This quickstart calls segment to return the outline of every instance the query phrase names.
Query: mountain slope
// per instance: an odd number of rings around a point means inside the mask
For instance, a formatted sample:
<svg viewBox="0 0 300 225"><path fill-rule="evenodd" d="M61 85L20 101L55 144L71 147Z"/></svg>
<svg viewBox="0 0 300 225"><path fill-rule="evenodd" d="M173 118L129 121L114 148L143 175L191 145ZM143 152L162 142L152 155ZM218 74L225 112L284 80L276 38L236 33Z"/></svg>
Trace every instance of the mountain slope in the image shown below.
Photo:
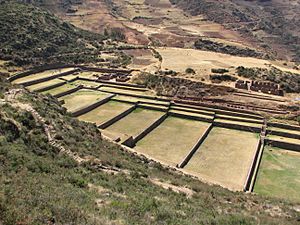
<svg viewBox="0 0 300 225"><path fill-rule="evenodd" d="M200 14L206 15L207 19L222 24L228 28L239 31L245 37L250 38L254 41L258 42L267 50L272 50L277 53L279 57L290 59L300 62L300 37L299 39L300 30L298 25L300 22L298 14L300 10L300 0L288 1L267 0L262 1L230 0L221 1L201 0L171 0L171 2L195 15Z"/></svg>
<svg viewBox="0 0 300 225"><path fill-rule="evenodd" d="M14 64L19 65L38 64L41 62L46 62L50 63L57 62L73 62L77 63L90 62L95 62L99 61L98 52L102 49L103 45L102 41L106 38L102 35L96 35L76 28L68 23L62 21L50 13L41 9L28 4L21 4L13 1L0 4L0 59L7 60L11 60Z"/></svg>
<svg viewBox="0 0 300 225"><path fill-rule="evenodd" d="M193 178L186 176L141 157L126 152L120 147L103 139L95 125L79 121L70 117L54 98L14 89L6 81L1 81L1 97L0 113L0 224L7 224L180 224L297 224L297 213L292 209L294 204L288 203L274 199L240 193L234 193L220 187L207 185ZM52 126L54 141L80 156L85 161L79 164L68 155L60 152L60 148L50 143L45 132L45 125ZM39 115L40 119L24 106L31 108ZM4 94L3 90L10 91Z"/></svg>

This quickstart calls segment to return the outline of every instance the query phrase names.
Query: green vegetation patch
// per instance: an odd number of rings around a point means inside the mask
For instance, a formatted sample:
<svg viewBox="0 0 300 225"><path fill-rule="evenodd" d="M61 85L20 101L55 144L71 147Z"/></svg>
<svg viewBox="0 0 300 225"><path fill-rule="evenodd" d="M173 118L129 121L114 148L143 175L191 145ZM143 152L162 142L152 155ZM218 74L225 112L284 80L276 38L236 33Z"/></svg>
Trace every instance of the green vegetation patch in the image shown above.
<svg viewBox="0 0 300 225"><path fill-rule="evenodd" d="M140 141L137 144L135 149L139 152L144 153L158 160L160 160L171 165L175 166L181 162L187 155L192 148L203 134L210 124L202 122L170 116L160 125Z"/></svg>
<svg viewBox="0 0 300 225"><path fill-rule="evenodd" d="M70 24L59 19L48 11L35 7L31 4L22 4L15 1L3 1L0 5L0 58L6 60L11 60L10 64L21 66L33 64L41 64L46 61L49 63L81 63L101 61L98 51L102 50L103 45L102 41L106 38L105 35L94 34L77 28ZM92 46L88 48L87 45ZM52 4L58 4L57 2Z"/></svg>
<svg viewBox="0 0 300 225"><path fill-rule="evenodd" d="M257 193L269 196L277 197L291 200L292 201L300 201L300 153L272 147L266 146L264 150L263 156L254 190Z"/></svg>

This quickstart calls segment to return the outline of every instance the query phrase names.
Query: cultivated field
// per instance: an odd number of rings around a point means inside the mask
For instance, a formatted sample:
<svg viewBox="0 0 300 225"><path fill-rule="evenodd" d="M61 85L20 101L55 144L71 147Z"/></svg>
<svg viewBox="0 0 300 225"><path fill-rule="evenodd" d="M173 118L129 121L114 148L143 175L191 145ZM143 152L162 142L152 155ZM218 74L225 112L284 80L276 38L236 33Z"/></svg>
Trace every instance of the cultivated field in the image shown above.
<svg viewBox="0 0 300 225"><path fill-rule="evenodd" d="M254 192L261 194L270 196L283 198L288 199L292 201L300 201L300 153L272 147L266 146L264 151L256 184L254 188Z"/></svg>
<svg viewBox="0 0 300 225"><path fill-rule="evenodd" d="M111 119L125 111L131 107L132 107L132 105L115 101L110 101L106 103L89 112L78 117L81 120L89 122L95 123L98 125L99 125Z"/></svg>
<svg viewBox="0 0 300 225"><path fill-rule="evenodd" d="M63 92L67 91L71 89L75 89L73 88L77 87L69 83L67 84L65 84L61 86L54 88L43 92L41 92L45 94L56 95Z"/></svg>
<svg viewBox="0 0 300 225"><path fill-rule="evenodd" d="M20 78L12 82L14 84L19 84L25 82L31 81L43 78L49 77L62 73L70 71L74 69L75 68L64 68L60 69L49 70L39 73L33 74L29 76L26 76L22 78Z"/></svg>
<svg viewBox="0 0 300 225"><path fill-rule="evenodd" d="M106 130L112 132L125 134L129 136L136 136L141 133L141 132L152 124L161 117L164 113L159 111L143 109L141 108L137 108L132 112L128 115L115 123L107 128Z"/></svg>
<svg viewBox="0 0 300 225"><path fill-rule="evenodd" d="M60 79L55 79L51 80L44 82L32 85L25 87L30 91L35 91L49 86L57 84L64 83L64 81Z"/></svg>
<svg viewBox="0 0 300 225"><path fill-rule="evenodd" d="M64 107L65 107L69 110L67 111L73 112L78 110L82 108L90 105L109 96L109 94L97 91L89 90L81 89L83 90L76 91L76 92L69 95L64 96L58 99L60 100L64 100Z"/></svg>
<svg viewBox="0 0 300 225"><path fill-rule="evenodd" d="M186 119L178 118L170 116L164 122L145 137L140 141L137 144L135 148L137 151L148 155L156 159L164 162L174 166L180 163L187 155L192 148L203 134L210 124L208 123L202 122Z"/></svg>
<svg viewBox="0 0 300 225"><path fill-rule="evenodd" d="M258 135L250 132L246 132L222 128L214 127L209 134L200 147L189 162L183 169L194 174L210 182L219 184L228 188L235 190L242 190L250 167L251 161L254 155L258 141Z"/></svg>

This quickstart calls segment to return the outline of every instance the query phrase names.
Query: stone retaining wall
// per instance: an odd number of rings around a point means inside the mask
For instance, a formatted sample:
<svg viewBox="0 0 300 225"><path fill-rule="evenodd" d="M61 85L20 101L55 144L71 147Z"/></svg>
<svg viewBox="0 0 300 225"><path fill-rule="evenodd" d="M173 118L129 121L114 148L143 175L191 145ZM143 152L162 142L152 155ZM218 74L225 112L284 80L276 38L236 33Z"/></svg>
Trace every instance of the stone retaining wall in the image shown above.
<svg viewBox="0 0 300 225"><path fill-rule="evenodd" d="M198 149L207 137L212 129L213 128L213 124L211 124L206 130L204 134L201 136L197 142L192 148L189 152L187 156L184 158L182 162L177 165L178 168L184 168L185 164L186 166L187 164Z"/></svg>
<svg viewBox="0 0 300 225"><path fill-rule="evenodd" d="M36 79L34 80L21 83L18 85L28 86L40 83L47 81L63 76L69 75L80 70L81 69L75 69L73 70L61 73L47 77L43 78Z"/></svg>
<svg viewBox="0 0 300 225"><path fill-rule="evenodd" d="M16 74L8 78L9 79L7 80L11 82L20 78L22 78L29 75L42 72L48 70L55 69L59 69L71 67L77 67L73 65L58 64L60 63L57 64L45 65L32 69L22 72Z"/></svg>
<svg viewBox="0 0 300 225"><path fill-rule="evenodd" d="M299 144L284 142L285 141L281 141L266 139L266 144L271 145L271 146L280 148L288 150L300 152L300 146Z"/></svg>
<svg viewBox="0 0 300 225"><path fill-rule="evenodd" d="M289 133L287 132L280 131L268 130L267 133L269 135L273 135L285 137L290 138L292 138L300 140L300 134Z"/></svg>
<svg viewBox="0 0 300 225"><path fill-rule="evenodd" d="M140 105L138 102L138 107L141 108L151 110L160 111L164 112L168 111L168 107L167 106L164 108L152 106L148 105L150 106L146 105Z"/></svg>
<svg viewBox="0 0 300 225"><path fill-rule="evenodd" d="M83 70L91 71L95 72L110 73L122 73L129 74L133 72L134 70L117 69L107 68L101 68L86 66L76 66L82 69Z"/></svg>
<svg viewBox="0 0 300 225"><path fill-rule="evenodd" d="M209 118L201 117L201 115L197 116L195 116L183 114L173 112L169 112L169 115L185 119L190 119L198 121L209 122L209 123L213 122L213 118Z"/></svg>
<svg viewBox="0 0 300 225"><path fill-rule="evenodd" d="M123 118L133 111L137 108L137 104L136 104L130 108L122 113L113 118L108 121L105 122L98 126L99 129L104 129L110 126L119 120Z"/></svg>
<svg viewBox="0 0 300 225"><path fill-rule="evenodd" d="M276 123L268 122L268 126L270 127L274 127L286 129L295 130L300 131L300 126L292 125L284 124L280 123Z"/></svg>
<svg viewBox="0 0 300 225"><path fill-rule="evenodd" d="M179 100L175 100L175 103L184 104L188 104L192 106L197 106L211 108L215 110L224 110L228 111L232 110L231 108L223 106L210 104L201 102L195 102ZM237 113L244 113L253 115L257 117L262 117L259 114L249 110L239 109L235 109L233 110Z"/></svg>
<svg viewBox="0 0 300 225"><path fill-rule="evenodd" d="M37 92L42 92L50 90L54 88L56 88L64 85L68 82L64 81L61 81L63 82L52 85L42 88L35 90Z"/></svg>
<svg viewBox="0 0 300 225"><path fill-rule="evenodd" d="M215 126L220 127L226 128L239 130L244 131L259 133L261 132L261 128L248 126L237 124L230 124L221 122L217 122L215 121L213 122Z"/></svg>
<svg viewBox="0 0 300 225"><path fill-rule="evenodd" d="M111 98L115 96L116 95L111 95L107 97L106 98L96 102L97 103L94 103L88 106L78 110L74 112L72 112L72 116L77 117L89 112L94 109L98 107L103 104L107 103Z"/></svg>
<svg viewBox="0 0 300 225"><path fill-rule="evenodd" d="M254 185L258 172L263 152L264 146L264 140L260 139L256 148L255 154L252 160L251 165L244 185L244 189L245 193L247 191L252 192L253 190Z"/></svg>
<svg viewBox="0 0 300 225"><path fill-rule="evenodd" d="M245 122L259 124L263 124L263 120L259 121L253 121L245 119L241 117L236 117L228 118L221 115L216 114L216 118L219 119L217 118L221 119L225 119L233 121L236 121Z"/></svg>
<svg viewBox="0 0 300 225"><path fill-rule="evenodd" d="M59 93L55 95L52 96L58 98L59 98L73 93L81 89L83 89L83 86L81 85L79 86L78 86L72 89L68 90L64 92Z"/></svg>
<svg viewBox="0 0 300 225"><path fill-rule="evenodd" d="M247 118L256 119L262 119L264 118L258 115L250 114L252 115L246 114L244 114L237 112L231 110L233 109L229 110L225 110L227 111L211 108L213 107L206 107L194 105L189 105L183 104L185 105L180 104L176 104L174 105L183 107L181 106L188 108L204 110L213 112L225 115L232 116L238 116Z"/></svg>
<svg viewBox="0 0 300 225"><path fill-rule="evenodd" d="M134 138L134 144L133 146L127 146L130 147L134 147L135 144L143 138L152 131L156 128L168 117L168 113L166 113L157 120L147 128L138 135L135 137Z"/></svg>

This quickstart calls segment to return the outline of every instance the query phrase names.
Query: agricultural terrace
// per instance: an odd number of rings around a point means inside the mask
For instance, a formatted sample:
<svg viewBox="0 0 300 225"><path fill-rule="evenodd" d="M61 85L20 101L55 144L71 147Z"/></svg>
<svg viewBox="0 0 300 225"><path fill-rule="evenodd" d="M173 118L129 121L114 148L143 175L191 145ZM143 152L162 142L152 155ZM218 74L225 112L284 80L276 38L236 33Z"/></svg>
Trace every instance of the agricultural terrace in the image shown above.
<svg viewBox="0 0 300 225"><path fill-rule="evenodd" d="M68 84L65 84L61 86L47 90L42 92L42 93L47 94L53 95L54 96L56 95L72 89L76 88L76 86L70 83L66 83Z"/></svg>
<svg viewBox="0 0 300 225"><path fill-rule="evenodd" d="M126 134L126 135L135 137L161 117L164 113L159 111L145 109L141 108L137 108L132 112L128 115L115 123L107 128L108 131L116 133Z"/></svg>
<svg viewBox="0 0 300 225"><path fill-rule="evenodd" d="M129 104L116 101L110 101L106 103L89 112L78 117L81 120L89 122L96 123L96 125L100 125L105 122L106 122L132 107L132 104Z"/></svg>
<svg viewBox="0 0 300 225"><path fill-rule="evenodd" d="M258 134L236 130L214 127L189 162L183 169L213 183L216 183L234 190L242 190L245 183L246 179L259 139Z"/></svg>
<svg viewBox="0 0 300 225"><path fill-rule="evenodd" d="M300 152L290 151L282 149L266 146L263 155L258 176L254 190L254 192L261 194L275 197L286 198L292 201L300 201Z"/></svg>
<svg viewBox="0 0 300 225"><path fill-rule="evenodd" d="M145 154L169 164L175 166L180 163L188 154L192 148L202 136L210 124L203 122L188 119L176 118L178 117L169 116L164 122L145 137L140 141L137 144L135 148L137 151Z"/></svg>
<svg viewBox="0 0 300 225"><path fill-rule="evenodd" d="M64 81L60 79L55 79L51 80L44 82L32 85L25 87L30 91L36 91L40 89L41 89L54 85L62 84L66 81Z"/></svg>
<svg viewBox="0 0 300 225"><path fill-rule="evenodd" d="M266 142L271 146L265 146L263 154L259 154L258 144L260 139L260 133L264 123L264 117L250 112L239 112L233 109L224 109L207 106L196 106L171 102L167 97L159 98L151 91L142 86L108 81L81 79L77 77L90 78L94 73L95 77L100 73L87 71L74 72L74 73L25 87L30 90L58 96L69 112L82 112L78 118L85 121L94 123L99 126L103 125L101 130L102 134L119 143L125 143L138 152L168 165L175 166L179 165L183 166L182 171L192 174L208 182L214 183L233 190L244 190L245 184L254 181L254 191L259 194L269 195L296 200L300 200L299 168L300 158L298 150L300 149L300 141L297 137L300 133L300 127L291 127L275 123L271 126L267 126ZM51 70L17 79L16 82L38 79L52 75L66 70ZM80 89L71 91L78 86L84 86ZM133 143L129 141L131 136ZM67 95L65 91L70 91Z"/></svg>
<svg viewBox="0 0 300 225"><path fill-rule="evenodd" d="M68 111L73 112L88 106L90 105L106 98L110 95L109 94L98 91L89 90L85 89L81 89L81 90L75 92L69 95L64 96L58 99L64 101L64 105L62 105L68 109Z"/></svg>
<svg viewBox="0 0 300 225"><path fill-rule="evenodd" d="M22 78L20 78L12 82L14 84L20 84L25 82L37 80L43 78L51 77L59 74L62 73L68 72L73 70L76 68L62 68L60 69L48 70L46 71L34 74L29 75L31 76L26 76Z"/></svg>

